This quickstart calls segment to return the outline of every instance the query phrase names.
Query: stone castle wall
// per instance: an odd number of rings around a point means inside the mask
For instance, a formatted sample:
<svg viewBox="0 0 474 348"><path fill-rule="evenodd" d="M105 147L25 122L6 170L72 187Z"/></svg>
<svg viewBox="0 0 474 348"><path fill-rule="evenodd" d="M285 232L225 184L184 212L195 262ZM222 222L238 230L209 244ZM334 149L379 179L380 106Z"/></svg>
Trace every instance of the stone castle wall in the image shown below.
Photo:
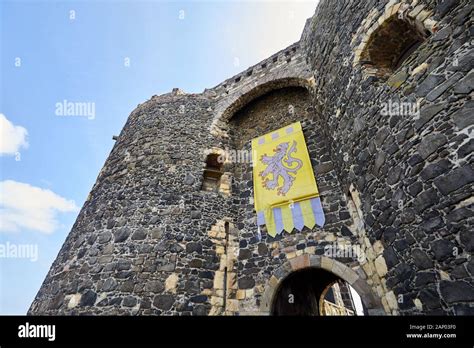
<svg viewBox="0 0 474 348"><path fill-rule="evenodd" d="M383 248L382 282L397 296L398 309L401 313L452 314L472 314L474 262L472 258L474 229L472 185L474 178L472 154L473 142L472 130L474 105L472 101L473 79L472 4L467 1L421 1L405 4L394 1L373 1L345 2L326 1L321 3L315 16L303 36L301 45L307 50L309 63L317 79L314 101L332 139L330 150L341 185L346 189L352 185L360 197L365 233L371 245ZM425 41L388 80L373 76L358 65L354 65L372 27L379 28L390 15L395 14L434 30ZM389 102L419 102L420 108L419 115L383 115L381 111L383 104ZM369 275L373 270L367 267Z"/></svg>
<svg viewBox="0 0 474 348"><path fill-rule="evenodd" d="M411 3L392 1L321 1L315 15L308 21L300 41L202 94L186 94L178 90L152 98L133 110L72 229L30 309L29 314L85 314L200 315L269 314L280 283L290 273L310 266L327 270L351 284L361 296L369 314L471 314L474 298L472 248L473 214L472 119L472 5L465 1L430 1ZM250 139L296 121L301 121L326 216L326 226L271 237L263 230L259 237L253 205L252 169L249 163L226 162L218 193L201 191L206 153L222 153L226 150L250 150ZM388 77L385 70L364 65L368 55L388 54L368 33L389 31L392 15L419 26L428 36L421 46ZM386 102L420 102L420 115L384 115L381 111ZM355 245L364 257L329 256L324 252L330 245Z"/></svg>

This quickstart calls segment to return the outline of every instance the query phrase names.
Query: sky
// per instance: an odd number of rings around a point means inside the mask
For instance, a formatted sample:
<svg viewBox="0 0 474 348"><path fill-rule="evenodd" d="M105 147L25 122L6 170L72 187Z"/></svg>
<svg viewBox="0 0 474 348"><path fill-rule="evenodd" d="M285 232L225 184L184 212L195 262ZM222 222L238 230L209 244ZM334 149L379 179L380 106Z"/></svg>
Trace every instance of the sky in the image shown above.
<svg viewBox="0 0 474 348"><path fill-rule="evenodd" d="M63 243L114 144L111 136L119 134L134 107L155 95L166 93L177 87L189 93L200 93L299 40L306 20L313 15L318 1L114 1L10 1L0 0L0 314L25 314Z"/></svg>

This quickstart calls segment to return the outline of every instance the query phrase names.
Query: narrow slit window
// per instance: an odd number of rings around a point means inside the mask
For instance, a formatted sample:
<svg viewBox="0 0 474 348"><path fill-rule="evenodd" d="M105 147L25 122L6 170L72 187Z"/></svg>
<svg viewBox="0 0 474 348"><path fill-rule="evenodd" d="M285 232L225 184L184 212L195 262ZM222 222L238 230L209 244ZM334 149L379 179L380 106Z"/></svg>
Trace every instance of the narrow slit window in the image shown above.
<svg viewBox="0 0 474 348"><path fill-rule="evenodd" d="M206 165L204 169L202 189L203 191L216 192L218 191L220 185L220 181L223 174L223 170L222 165L219 160L219 154L209 154L206 159Z"/></svg>

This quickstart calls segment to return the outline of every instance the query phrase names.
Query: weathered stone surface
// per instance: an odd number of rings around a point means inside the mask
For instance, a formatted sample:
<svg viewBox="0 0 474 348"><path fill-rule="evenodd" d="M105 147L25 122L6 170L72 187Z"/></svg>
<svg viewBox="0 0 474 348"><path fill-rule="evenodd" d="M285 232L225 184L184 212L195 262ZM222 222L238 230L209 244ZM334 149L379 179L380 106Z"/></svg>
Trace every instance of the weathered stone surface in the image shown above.
<svg viewBox="0 0 474 348"><path fill-rule="evenodd" d="M439 178L435 179L434 183L437 188L445 195L446 195L474 181L474 169L469 165L467 165L462 167L454 169L449 173Z"/></svg>
<svg viewBox="0 0 474 348"><path fill-rule="evenodd" d="M112 234L109 232L103 232L99 234L98 238L98 242L102 244L105 243L109 242L111 240Z"/></svg>
<svg viewBox="0 0 474 348"><path fill-rule="evenodd" d="M399 260L393 248L391 247L387 247L383 252L383 257L385 261L387 268L389 269L393 267L397 264Z"/></svg>
<svg viewBox="0 0 474 348"><path fill-rule="evenodd" d="M416 92L417 96L422 97L426 96L429 92L433 91L436 87L440 85L444 79L442 76L438 75L429 75L418 87Z"/></svg>
<svg viewBox="0 0 474 348"><path fill-rule="evenodd" d="M460 147L457 152L458 156L458 158L463 158L468 156L472 153L474 152L474 139L470 140L465 144Z"/></svg>
<svg viewBox="0 0 474 348"><path fill-rule="evenodd" d="M436 192L433 188L423 192L416 197L414 202L414 206L417 211L420 212L424 211L427 208L435 204L438 200Z"/></svg>
<svg viewBox="0 0 474 348"><path fill-rule="evenodd" d="M444 40L449 37L452 33L452 28L450 27L445 27L439 31L433 36L432 40L436 41L440 41Z"/></svg>
<svg viewBox="0 0 474 348"><path fill-rule="evenodd" d="M195 180L193 176L189 174L187 175L186 176L184 180L184 184L187 185L193 185Z"/></svg>
<svg viewBox="0 0 474 348"><path fill-rule="evenodd" d="M442 103L438 103L440 104L436 104L430 105L422 109L421 110L419 119L416 120L415 125L416 129L418 130L428 122L432 120L433 116L434 117L441 111L446 107L446 105Z"/></svg>
<svg viewBox="0 0 474 348"><path fill-rule="evenodd" d="M202 245L199 243L193 242L191 242L186 245L186 251L187 253L191 253L195 252L200 253L202 252Z"/></svg>
<svg viewBox="0 0 474 348"><path fill-rule="evenodd" d="M145 284L144 290L147 291L155 293L159 293L163 291L164 290L164 286L162 282L158 281L150 281Z"/></svg>
<svg viewBox="0 0 474 348"><path fill-rule="evenodd" d="M163 235L163 231L159 228L155 228L151 230L151 237L155 239L161 239L162 235Z"/></svg>
<svg viewBox="0 0 474 348"><path fill-rule="evenodd" d="M58 294L53 298L48 307L48 309L56 310L60 308L64 303L64 294Z"/></svg>
<svg viewBox="0 0 474 348"><path fill-rule="evenodd" d="M239 252L239 259L247 259L251 257L252 256L252 252L250 250L246 249L241 249Z"/></svg>
<svg viewBox="0 0 474 348"><path fill-rule="evenodd" d="M114 290L117 286L117 281L113 278L108 278L105 282L103 286L102 287L102 291L104 291L106 292Z"/></svg>
<svg viewBox="0 0 474 348"><path fill-rule="evenodd" d="M207 315L209 311L209 307L204 305L197 305L193 307L192 314L198 316L203 316Z"/></svg>
<svg viewBox="0 0 474 348"><path fill-rule="evenodd" d="M416 274L415 286L421 288L427 285L427 284L431 284L436 282L436 276L434 272L421 272Z"/></svg>
<svg viewBox="0 0 474 348"><path fill-rule="evenodd" d="M426 167L420 172L420 176L421 176L423 180L428 180L437 177L442 174L448 171L450 166L450 162L446 159L442 159L441 161L434 163L431 164Z"/></svg>
<svg viewBox="0 0 474 348"><path fill-rule="evenodd" d="M446 136L442 134L436 133L438 134L431 134L427 136L423 139L418 147L418 151L420 155L423 159L425 159L430 155L439 149L442 145L446 144L447 140Z"/></svg>
<svg viewBox="0 0 474 348"><path fill-rule="evenodd" d="M196 295L198 296L194 296L190 298L190 301L196 303L203 303L207 301L208 297L204 295Z"/></svg>
<svg viewBox="0 0 474 348"><path fill-rule="evenodd" d="M268 248L265 243L259 243L258 247L258 251L259 255L266 255L268 251Z"/></svg>
<svg viewBox="0 0 474 348"><path fill-rule="evenodd" d="M442 83L429 93L426 97L427 100L432 102L436 100L444 93L450 88L458 81L462 78L463 74L458 72Z"/></svg>
<svg viewBox="0 0 474 348"><path fill-rule="evenodd" d="M153 304L156 308L167 311L168 310L170 310L174 302L174 297L171 295L158 295L154 297Z"/></svg>
<svg viewBox="0 0 474 348"><path fill-rule="evenodd" d="M408 192L414 197L416 196L422 191L423 187L422 183L420 182L415 182L415 183L409 186L408 188Z"/></svg>
<svg viewBox="0 0 474 348"><path fill-rule="evenodd" d="M441 261L443 260L454 255L457 250L457 249L456 245L449 241L445 240L438 240L432 243L432 249L434 253L435 259Z"/></svg>
<svg viewBox="0 0 474 348"><path fill-rule="evenodd" d="M177 285L179 280L179 276L176 274L174 273L169 276L168 277L165 282L165 291L169 292L176 293Z"/></svg>
<svg viewBox="0 0 474 348"><path fill-rule="evenodd" d="M433 288L424 288L424 289L420 291L420 293L419 297L424 307L428 309L434 309L439 308L441 307L440 298L438 292Z"/></svg>
<svg viewBox="0 0 474 348"><path fill-rule="evenodd" d="M406 71L401 71L393 75L388 79L387 84L395 89L398 88L405 82L409 75L408 74Z"/></svg>
<svg viewBox="0 0 474 348"><path fill-rule="evenodd" d="M384 256L379 256L375 261L375 267L378 274L381 277L385 276L387 272L387 266L384 258L382 257Z"/></svg>
<svg viewBox="0 0 474 348"><path fill-rule="evenodd" d="M140 228L132 234L131 239L134 240L142 240L146 238L146 233L145 229L141 228Z"/></svg>
<svg viewBox="0 0 474 348"><path fill-rule="evenodd" d="M463 108L458 110L451 115L451 117L457 127L457 128L462 129L466 127L470 126L474 124L474 109Z"/></svg>
<svg viewBox="0 0 474 348"><path fill-rule="evenodd" d="M454 0L444 0L446 1L439 2L436 7L435 9L439 16L443 17L457 5L458 5L458 1Z"/></svg>
<svg viewBox="0 0 474 348"><path fill-rule="evenodd" d="M253 278L249 277L245 277L238 280L238 285L240 289L249 289L254 287L255 285L255 281Z"/></svg>
<svg viewBox="0 0 474 348"><path fill-rule="evenodd" d="M440 286L440 291L443 299L449 303L462 302L470 302L474 301L474 287L463 281L458 281L454 282L448 281L441 281Z"/></svg>
<svg viewBox="0 0 474 348"><path fill-rule="evenodd" d="M97 295L94 291L90 290L87 290L86 292L82 294L79 304L79 305L83 307L92 306L94 305L97 297Z"/></svg>
<svg viewBox="0 0 474 348"><path fill-rule="evenodd" d="M116 269L118 271L129 270L131 267L131 261L129 260L120 260L117 262Z"/></svg>
<svg viewBox="0 0 474 348"><path fill-rule="evenodd" d="M130 230L127 228L122 228L120 229L114 233L114 242L117 243L123 242L127 239L130 234Z"/></svg>
<svg viewBox="0 0 474 348"><path fill-rule="evenodd" d="M427 232L433 232L437 230L443 223L443 220L439 217L437 217L432 219L424 221L421 225L421 229Z"/></svg>
<svg viewBox="0 0 474 348"><path fill-rule="evenodd" d="M472 233L472 230L467 229L460 232L460 240L467 252L473 252L474 250L474 233ZM468 211L464 215L472 217L472 212Z"/></svg>
<svg viewBox="0 0 474 348"><path fill-rule="evenodd" d="M412 254L413 260L415 265L420 269L428 269L432 267L433 266L433 262L431 258L423 251L419 249L413 249Z"/></svg>
<svg viewBox="0 0 474 348"><path fill-rule="evenodd" d="M474 73L472 70L468 75L458 82L454 88L454 93L459 94L467 94L473 91L474 89Z"/></svg>
<svg viewBox="0 0 474 348"><path fill-rule="evenodd" d="M129 296L127 296L123 299L122 304L123 306L128 307L134 307L137 303L137 299L135 297Z"/></svg>

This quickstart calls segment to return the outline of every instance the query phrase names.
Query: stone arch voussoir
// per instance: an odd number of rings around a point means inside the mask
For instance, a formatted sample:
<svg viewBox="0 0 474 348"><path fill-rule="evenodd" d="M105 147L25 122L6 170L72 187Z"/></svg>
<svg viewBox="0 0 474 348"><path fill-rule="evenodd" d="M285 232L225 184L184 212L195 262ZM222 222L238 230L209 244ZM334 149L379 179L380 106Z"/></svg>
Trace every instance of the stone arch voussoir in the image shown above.
<svg viewBox="0 0 474 348"><path fill-rule="evenodd" d="M369 313L373 315L381 315L385 314L380 299L373 292L366 280L355 271L346 265L334 259L324 256L303 254L287 261L276 270L270 278L265 287L260 306L260 311L265 314L270 314L273 301L281 283L285 278L293 272L299 270L306 268L318 268L323 269L332 273L349 283L357 292L360 296Z"/></svg>
<svg viewBox="0 0 474 348"><path fill-rule="evenodd" d="M354 41L361 43L355 48L353 64L354 67L362 65L372 38L375 33L387 23L395 18L399 18L406 22L411 24L421 32L434 33L438 30L439 23L433 19L433 12L422 4L415 6L411 5L403 1L393 3L386 7L384 12L377 17L367 18L368 21L365 20L357 32L358 34ZM370 76L371 72L366 71Z"/></svg>
<svg viewBox="0 0 474 348"><path fill-rule="evenodd" d="M251 84L245 85L230 94L219 102L216 108L215 116L211 125L210 133L214 135L226 136L227 124L228 120L239 110L247 104L259 97L264 95L274 90L289 87L303 87L310 91L314 86L315 80L311 73L308 71L301 76L282 75L265 77L260 80L258 84Z"/></svg>

